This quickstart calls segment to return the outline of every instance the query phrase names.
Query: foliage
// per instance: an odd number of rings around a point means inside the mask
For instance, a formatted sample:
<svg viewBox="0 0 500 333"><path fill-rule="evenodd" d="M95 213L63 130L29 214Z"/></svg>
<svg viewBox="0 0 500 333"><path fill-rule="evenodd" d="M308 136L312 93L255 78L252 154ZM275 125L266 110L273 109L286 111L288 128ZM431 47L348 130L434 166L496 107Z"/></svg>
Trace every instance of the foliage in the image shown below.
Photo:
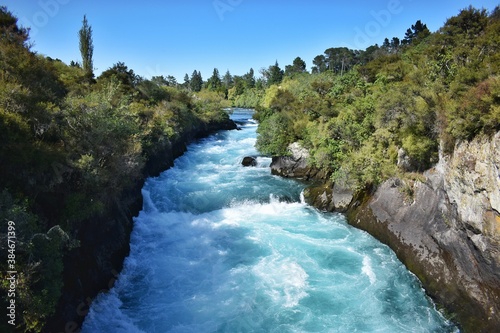
<svg viewBox="0 0 500 333"><path fill-rule="evenodd" d="M375 45L361 51L338 47L329 48L323 54L314 58L312 72L287 76L277 85L268 85L255 116L259 123L257 146L264 154L286 154L286 146L295 141L299 141L310 150L310 164L332 175L334 181L341 181L354 188L376 185L387 178L401 173L397 165L398 151L402 148L411 161L413 170L422 171L437 163L439 143L448 153L457 140L469 140L480 134L491 135L500 129L499 36L500 28L498 8L489 16L486 11L468 7L447 21L439 31L431 34L426 25L419 20L406 31L404 38L386 38L382 47Z"/></svg>
<svg viewBox="0 0 500 333"><path fill-rule="evenodd" d="M259 136L256 146L258 150L267 155L287 155L287 148L290 141L290 133L286 130L290 126L289 121L282 113L274 113L265 119L260 125L258 130Z"/></svg>

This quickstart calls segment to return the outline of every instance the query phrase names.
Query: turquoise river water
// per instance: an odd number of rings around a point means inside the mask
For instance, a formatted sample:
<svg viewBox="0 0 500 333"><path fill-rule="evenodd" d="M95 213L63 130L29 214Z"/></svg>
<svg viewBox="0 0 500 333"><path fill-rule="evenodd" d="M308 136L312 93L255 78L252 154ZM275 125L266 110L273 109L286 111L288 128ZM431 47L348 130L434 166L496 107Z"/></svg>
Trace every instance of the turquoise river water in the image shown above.
<svg viewBox="0 0 500 333"><path fill-rule="evenodd" d="M155 178L148 179L143 189L144 207L136 219L131 239L131 250L116 284L109 292L99 295L92 305L83 327L83 333L267 332L458 332L455 326L444 318L425 294L417 278L406 269L391 250L366 233L348 225L343 215L320 212L300 200L304 184L270 175L270 158L258 157L257 167L242 167L241 160L246 156L259 155L254 147L256 140L256 124L251 122L251 110L237 109L231 117L241 123L241 130L223 131L190 145L188 151L175 161L175 166Z"/></svg>

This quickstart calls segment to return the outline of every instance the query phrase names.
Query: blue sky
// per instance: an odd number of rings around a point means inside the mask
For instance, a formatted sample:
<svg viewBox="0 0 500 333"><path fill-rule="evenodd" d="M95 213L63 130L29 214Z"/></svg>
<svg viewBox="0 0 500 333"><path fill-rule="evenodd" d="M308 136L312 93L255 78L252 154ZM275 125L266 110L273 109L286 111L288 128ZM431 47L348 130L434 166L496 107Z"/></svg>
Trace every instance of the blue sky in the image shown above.
<svg viewBox="0 0 500 333"><path fill-rule="evenodd" d="M329 47L345 46L354 49L363 49L376 43L381 44L385 37L403 37L406 30L419 19L433 31L439 29L447 19L470 5L491 11L499 2L494 0L473 1L451 0L349 0L345 1L309 0L300 1L296 0L141 0L5 0L0 2L16 15L23 26L31 27L31 40L34 44L33 51L67 62L81 60L77 35L85 13L93 30L95 74L99 74L119 61L123 62L136 73L147 78L157 75L174 75L181 83L185 73L191 75L194 70L200 70L206 80L217 67L222 75L228 70L234 75L242 75L252 68L258 73L260 69L272 65L277 60L282 69L299 55L311 67L313 58Z"/></svg>

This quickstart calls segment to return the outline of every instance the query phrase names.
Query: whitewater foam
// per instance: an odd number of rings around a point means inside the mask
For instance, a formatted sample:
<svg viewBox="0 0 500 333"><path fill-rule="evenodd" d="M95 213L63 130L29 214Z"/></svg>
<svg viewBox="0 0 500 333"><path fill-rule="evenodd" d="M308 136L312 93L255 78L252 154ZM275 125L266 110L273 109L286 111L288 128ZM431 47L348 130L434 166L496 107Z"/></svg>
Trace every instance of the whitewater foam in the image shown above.
<svg viewBox="0 0 500 333"><path fill-rule="evenodd" d="M370 284L374 284L376 281L376 277L375 273L374 273L371 265L371 261L369 257L365 255L363 258L362 267L362 272L369 278L370 282Z"/></svg>

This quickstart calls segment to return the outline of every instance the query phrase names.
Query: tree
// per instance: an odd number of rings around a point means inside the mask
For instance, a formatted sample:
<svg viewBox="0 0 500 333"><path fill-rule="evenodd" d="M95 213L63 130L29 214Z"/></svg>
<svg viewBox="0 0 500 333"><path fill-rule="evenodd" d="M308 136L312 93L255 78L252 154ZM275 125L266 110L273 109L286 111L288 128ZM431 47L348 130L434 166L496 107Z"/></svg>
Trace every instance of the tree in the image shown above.
<svg viewBox="0 0 500 333"><path fill-rule="evenodd" d="M326 63L326 59L324 55L317 55L313 60L312 74L313 73L320 73L325 72L327 68Z"/></svg>
<svg viewBox="0 0 500 333"><path fill-rule="evenodd" d="M255 79L254 72L253 68L250 68L249 72L244 75L243 78L245 86L245 88L254 88L256 83Z"/></svg>
<svg viewBox="0 0 500 333"><path fill-rule="evenodd" d="M196 70L195 69L191 76L190 83L190 87L192 91L197 92L201 91L203 84L201 73Z"/></svg>
<svg viewBox="0 0 500 333"><path fill-rule="evenodd" d="M169 84L166 78L162 75L160 76L153 76L150 81L154 83L159 86L168 86Z"/></svg>
<svg viewBox="0 0 500 333"><path fill-rule="evenodd" d="M394 37L393 38L391 41L391 49L393 53L397 53L401 44L400 38Z"/></svg>
<svg viewBox="0 0 500 333"><path fill-rule="evenodd" d="M86 15L84 15L82 27L79 32L79 42L80 50L82 58L82 66L84 70L86 76L89 81L94 78L93 69L93 50L92 27L88 23Z"/></svg>
<svg viewBox="0 0 500 333"><path fill-rule="evenodd" d="M421 20L418 20L417 22L408 29L407 30L405 34L405 38L403 40L403 44L409 45L410 44L418 40L420 41L421 40L426 37L430 35L430 32L426 25L421 22Z"/></svg>
<svg viewBox="0 0 500 333"><path fill-rule="evenodd" d="M173 76L172 75L168 75L166 79L168 83L168 86L175 87L178 85L177 79Z"/></svg>
<svg viewBox="0 0 500 333"><path fill-rule="evenodd" d="M334 73L338 73L342 74L347 71L354 65L356 60L356 56L354 51L345 47L339 47L335 48L330 48L325 51L326 58L325 59L327 69L333 71Z"/></svg>
<svg viewBox="0 0 500 333"><path fill-rule="evenodd" d="M17 25L18 19L4 6L0 6L0 29L2 33L1 38L10 43L14 43L24 47L27 47L26 43L29 38L28 34L28 30Z"/></svg>
<svg viewBox="0 0 500 333"><path fill-rule="evenodd" d="M141 82L142 78L134 73L134 71L126 66L124 62L118 62L110 68L105 71L99 76L97 80L97 84L102 87L109 84L113 82L113 81L119 83L119 91L124 95L128 96L132 96L134 93L138 84Z"/></svg>
<svg viewBox="0 0 500 333"><path fill-rule="evenodd" d="M278 84L282 81L284 73L282 69L279 66L278 62L276 60L275 65L270 66L267 70L263 69L263 75L266 77L268 85Z"/></svg>
<svg viewBox="0 0 500 333"><path fill-rule="evenodd" d="M290 75L298 74L306 72L306 64L300 57L296 57L293 62L292 65L287 65L285 68L285 75L292 76Z"/></svg>
<svg viewBox="0 0 500 333"><path fill-rule="evenodd" d="M233 87L234 86L234 82L233 77L230 72L231 71L227 70L223 78L223 83L226 89L229 89Z"/></svg>
<svg viewBox="0 0 500 333"><path fill-rule="evenodd" d="M383 44L382 43L382 48L389 52L390 46L391 46L390 42L388 38L385 38Z"/></svg>
<svg viewBox="0 0 500 333"><path fill-rule="evenodd" d="M210 90L214 91L218 91L222 86L222 82L220 78L219 72L217 68L214 68L212 76L208 79L207 84L207 88Z"/></svg>
<svg viewBox="0 0 500 333"><path fill-rule="evenodd" d="M190 85L190 79L188 74L186 73L183 80L184 80L183 86L185 89L189 89Z"/></svg>

